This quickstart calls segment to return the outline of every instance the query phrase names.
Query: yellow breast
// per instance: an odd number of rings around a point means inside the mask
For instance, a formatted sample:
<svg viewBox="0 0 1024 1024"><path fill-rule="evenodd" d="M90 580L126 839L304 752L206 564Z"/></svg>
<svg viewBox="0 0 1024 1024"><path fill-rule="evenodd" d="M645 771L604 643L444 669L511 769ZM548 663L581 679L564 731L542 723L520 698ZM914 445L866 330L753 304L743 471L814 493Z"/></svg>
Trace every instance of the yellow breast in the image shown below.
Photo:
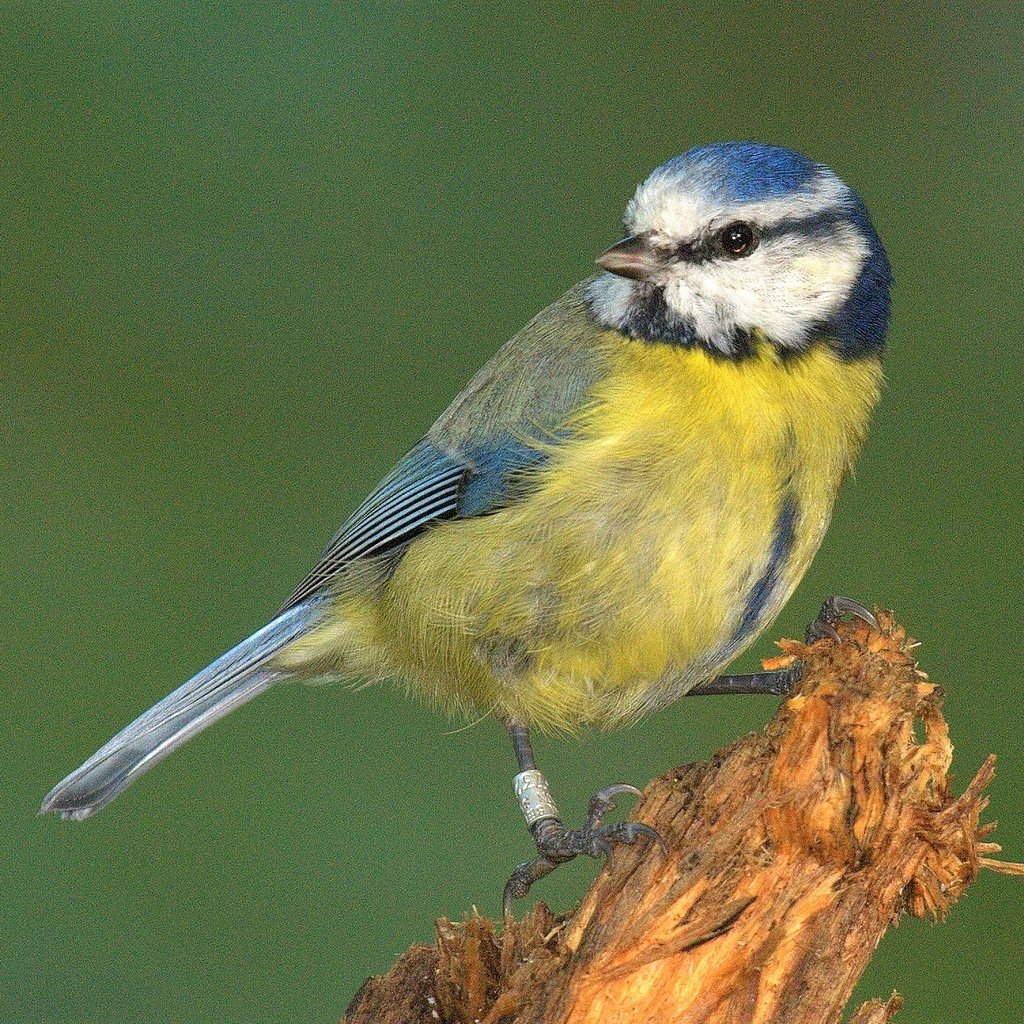
<svg viewBox="0 0 1024 1024"><path fill-rule="evenodd" d="M341 597L332 643L360 653L346 665L366 675L399 675L439 702L487 710L543 728L570 729L584 723L611 724L662 705L718 671L758 635L788 599L822 540L837 492L863 437L882 379L877 360L842 361L825 344L783 359L771 345L761 343L752 357L737 362L678 346L646 344L611 335L609 345L611 372L593 391L587 405L567 428L572 440L553 446L526 500L489 516L441 523L413 544L377 597Z"/></svg>

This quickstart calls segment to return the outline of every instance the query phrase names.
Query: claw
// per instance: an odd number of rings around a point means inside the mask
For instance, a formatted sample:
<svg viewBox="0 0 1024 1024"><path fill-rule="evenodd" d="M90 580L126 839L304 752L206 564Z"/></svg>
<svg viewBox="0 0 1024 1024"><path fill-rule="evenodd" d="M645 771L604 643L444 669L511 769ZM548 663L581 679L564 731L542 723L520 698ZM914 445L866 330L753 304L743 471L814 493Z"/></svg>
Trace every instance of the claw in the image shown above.
<svg viewBox="0 0 1024 1024"><path fill-rule="evenodd" d="M825 600L816 619L808 626L805 637L807 644L828 637L838 643L841 639L835 626L845 614L849 614L859 618L875 630L881 629L877 620L872 612L859 603L851 599L833 595Z"/></svg>
<svg viewBox="0 0 1024 1024"><path fill-rule="evenodd" d="M667 843L658 831L652 827L642 823L636 822L631 822L626 824L630 826L634 834L630 842L635 842L641 835L646 837L653 841L657 842L663 855L668 856L669 850Z"/></svg>
<svg viewBox="0 0 1024 1024"><path fill-rule="evenodd" d="M588 831L593 831L600 827L605 816L617 807L614 796L626 794L638 797L643 795L637 787L623 783L608 786L597 793L590 800L585 827Z"/></svg>
<svg viewBox="0 0 1024 1024"><path fill-rule="evenodd" d="M615 795L626 794L638 797L642 796L642 791L633 785L624 783L617 783L609 786L600 791L592 798L592 802L600 800L600 801L611 802Z"/></svg>
<svg viewBox="0 0 1024 1024"><path fill-rule="evenodd" d="M837 596L832 598L831 601L837 615L850 614L859 618L875 630L880 630L880 626L876 617L871 611L861 604L851 599Z"/></svg>
<svg viewBox="0 0 1024 1024"><path fill-rule="evenodd" d="M502 900L503 908L503 915L506 922L510 921L513 917L513 906L514 900L525 897L533 883L552 871L557 867L557 863L549 860L543 856L539 856L533 860L517 865L504 888Z"/></svg>
<svg viewBox="0 0 1024 1024"><path fill-rule="evenodd" d="M830 622L822 620L815 620L808 628L806 634L806 639L808 643L812 643L818 640L827 638L832 640L837 643L841 643L841 638L837 630Z"/></svg>

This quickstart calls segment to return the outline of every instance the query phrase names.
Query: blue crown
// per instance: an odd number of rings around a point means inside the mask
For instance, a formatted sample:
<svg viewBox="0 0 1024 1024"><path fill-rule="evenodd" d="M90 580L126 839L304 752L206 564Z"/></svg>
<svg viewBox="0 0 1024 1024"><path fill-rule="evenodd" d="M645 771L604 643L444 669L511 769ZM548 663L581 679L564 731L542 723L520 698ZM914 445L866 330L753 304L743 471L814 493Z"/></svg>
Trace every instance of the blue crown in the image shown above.
<svg viewBox="0 0 1024 1024"><path fill-rule="evenodd" d="M693 148L681 155L670 159L655 171L653 177L671 177L685 183L688 189L698 189L714 199L743 202L769 199L809 190L822 176L831 175L828 169L805 156L789 149L755 142L724 142Z"/></svg>

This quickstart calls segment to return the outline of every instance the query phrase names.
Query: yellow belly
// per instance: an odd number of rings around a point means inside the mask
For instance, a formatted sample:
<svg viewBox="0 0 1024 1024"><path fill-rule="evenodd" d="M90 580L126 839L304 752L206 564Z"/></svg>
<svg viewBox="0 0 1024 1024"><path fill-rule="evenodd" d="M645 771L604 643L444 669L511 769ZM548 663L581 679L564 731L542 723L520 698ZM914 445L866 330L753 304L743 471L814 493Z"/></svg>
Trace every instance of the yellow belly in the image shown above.
<svg viewBox="0 0 1024 1024"><path fill-rule="evenodd" d="M842 361L823 345L784 360L766 343L750 358L736 363L698 350L614 339L612 370L571 428L572 441L553 447L526 500L490 516L439 523L411 546L387 583L370 596L354 587L340 594L331 623L304 640L289 656L292 665L328 661L345 674L400 677L438 703L485 711L541 728L572 729L586 723L610 725L663 705L721 669L775 617L806 570L824 535L838 489L860 444L882 380L877 360Z"/></svg>

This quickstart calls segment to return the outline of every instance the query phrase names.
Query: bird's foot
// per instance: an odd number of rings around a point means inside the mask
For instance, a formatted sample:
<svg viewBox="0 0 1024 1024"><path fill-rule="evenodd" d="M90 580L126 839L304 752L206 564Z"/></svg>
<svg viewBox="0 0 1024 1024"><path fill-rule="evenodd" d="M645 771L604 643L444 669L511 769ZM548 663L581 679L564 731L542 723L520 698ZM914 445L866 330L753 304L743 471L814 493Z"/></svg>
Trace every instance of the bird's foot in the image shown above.
<svg viewBox="0 0 1024 1024"><path fill-rule="evenodd" d="M596 858L603 856L610 862L613 856L614 844L632 845L641 839L657 842L663 853L669 852L666 843L656 830L645 824L633 821L603 824L604 817L616 808L615 797L622 794L641 795L640 789L621 782L607 787L591 797L586 822L581 828L567 829L558 818L545 818L535 824L533 833L538 855L534 860L522 863L515 868L504 889L503 906L505 917L511 918L513 901L526 896L534 882L552 872L558 866L582 854Z"/></svg>
<svg viewBox="0 0 1024 1024"><path fill-rule="evenodd" d="M827 637L840 643L840 637L835 627L845 614L850 614L862 620L875 630L879 630L879 624L874 614L858 602L848 598L836 596L826 598L816 619L807 627L805 639L808 644Z"/></svg>

